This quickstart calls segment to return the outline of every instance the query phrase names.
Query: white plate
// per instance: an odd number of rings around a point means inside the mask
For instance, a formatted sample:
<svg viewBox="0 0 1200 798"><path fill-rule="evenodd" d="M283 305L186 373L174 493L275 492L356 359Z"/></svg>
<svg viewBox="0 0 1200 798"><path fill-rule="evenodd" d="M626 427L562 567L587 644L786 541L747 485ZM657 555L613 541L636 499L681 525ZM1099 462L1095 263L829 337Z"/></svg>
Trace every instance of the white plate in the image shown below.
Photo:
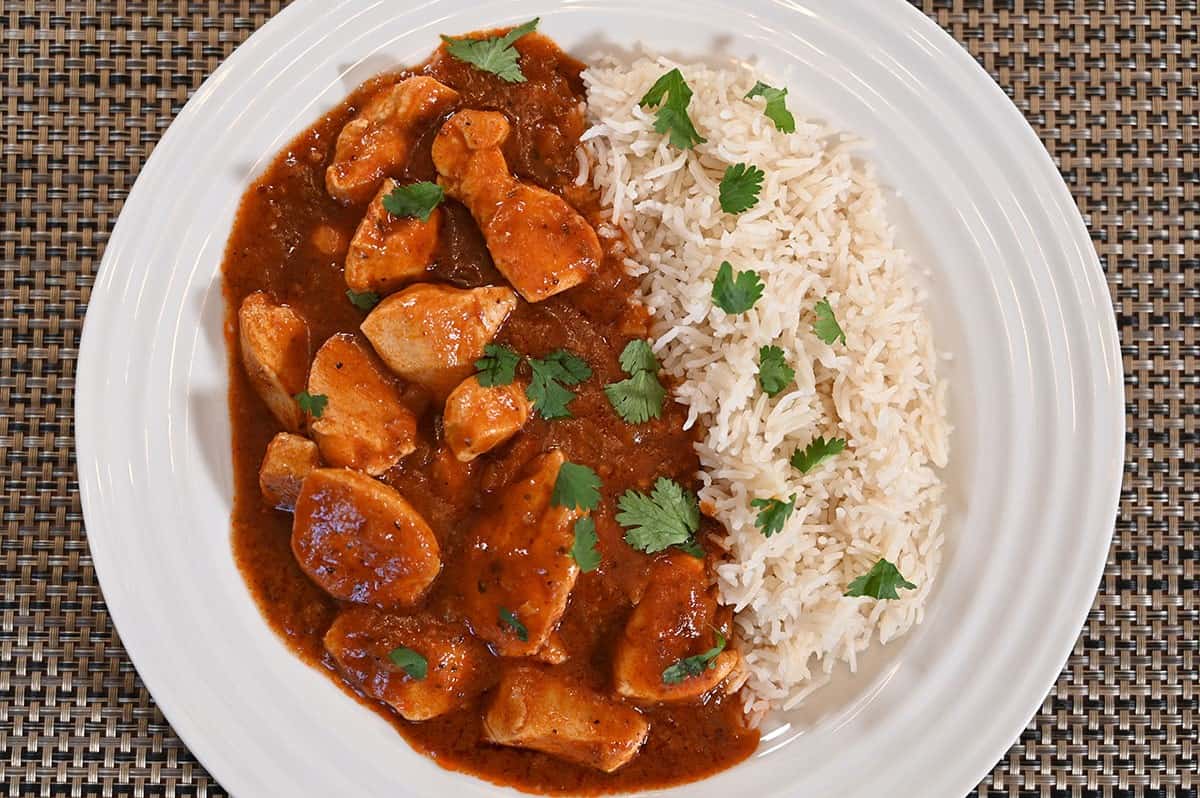
<svg viewBox="0 0 1200 798"><path fill-rule="evenodd" d="M744 764L686 789L687 795L959 796L974 786L1019 734L1059 674L1088 610L1104 564L1119 490L1124 419L1117 335L1105 281L1074 204L1046 152L1015 108L959 45L903 0L814 0L738 3L713 0L583 0L576 2L434 0L418 6L394 2L299 0L252 36L198 91L163 138L137 180L108 245L85 323L76 408L79 471L90 547L108 606L139 672L173 726L216 778L240 798L277 796L495 794L484 782L444 771L285 649L262 621L234 565L228 540L232 483L219 265L239 196L279 149L360 81L388 67L423 60L443 32L457 33L542 16L541 29L581 56L638 43L690 59L750 59L787 82L795 111L827 119L870 140L884 180L903 197L892 207L905 243L930 270L931 308L939 347L948 351L953 439L947 557L924 624L803 707Z"/></svg>

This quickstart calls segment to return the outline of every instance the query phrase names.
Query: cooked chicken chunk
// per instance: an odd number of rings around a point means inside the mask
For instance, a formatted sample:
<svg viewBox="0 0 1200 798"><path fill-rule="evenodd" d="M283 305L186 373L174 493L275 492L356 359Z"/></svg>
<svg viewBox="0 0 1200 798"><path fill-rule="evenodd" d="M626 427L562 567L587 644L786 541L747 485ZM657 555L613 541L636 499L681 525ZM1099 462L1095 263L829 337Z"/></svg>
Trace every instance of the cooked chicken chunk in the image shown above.
<svg viewBox="0 0 1200 798"><path fill-rule="evenodd" d="M308 439L291 433L280 432L269 443L259 471L259 483L262 494L269 504L279 509L292 510L299 494L302 482L308 474L319 466L318 446Z"/></svg>
<svg viewBox="0 0 1200 798"><path fill-rule="evenodd" d="M486 647L471 637L464 628L426 615L410 616L390 615L370 607L357 607L342 612L324 636L324 645L347 680L368 696L391 706L403 717L411 721L423 721L458 709L488 686L490 672L494 666ZM414 674L392 660L388 654L403 646L425 660L425 675Z"/></svg>
<svg viewBox="0 0 1200 798"><path fill-rule="evenodd" d="M534 654L545 646L564 612L579 569L570 552L574 539L574 522L587 513L577 509L551 505L551 496L565 455L557 449L536 457L516 480L501 490L495 504L486 508L473 530L462 559L465 576L460 582L466 586L461 608L477 636L491 643L501 656L524 656Z"/></svg>
<svg viewBox="0 0 1200 798"><path fill-rule="evenodd" d="M423 127L433 123L458 101L459 93L430 77L414 76L383 90L369 101L355 118L345 125L337 139L334 158L326 173L326 188L331 197L344 204L364 203L375 194L382 180L390 174L397 172L406 164L412 147Z"/></svg>
<svg viewBox="0 0 1200 798"><path fill-rule="evenodd" d="M358 469L372 475L382 474L415 449L417 419L402 401L400 391L394 380L366 347L351 334L332 335L318 351L313 361L307 387L308 394L325 396L327 401L321 415L312 419L310 429L324 459L332 465Z"/></svg>
<svg viewBox="0 0 1200 798"><path fill-rule="evenodd" d="M633 612L617 645L614 660L614 678L617 691L624 696L648 702L661 702L691 699L710 691L727 677L737 662L737 653L727 648L705 665L701 673L670 684L664 681L664 671L681 660L707 652L716 645L716 629L720 626L714 589L710 586L704 561L680 551L658 556L650 573L647 590Z"/></svg>
<svg viewBox="0 0 1200 798"><path fill-rule="evenodd" d="M528 665L515 665L505 671L483 718L483 737L493 743L533 749L606 772L614 772L634 757L647 737L650 725L636 710L592 691L573 679L552 669Z"/></svg>
<svg viewBox="0 0 1200 798"><path fill-rule="evenodd" d="M483 354L483 349L495 336L516 305L516 296L508 289L497 285L463 290L443 285L417 284L388 297L375 307L361 325L361 329L385 363L396 373L407 380L426 387L440 399L444 399L459 383L474 371L474 364Z"/></svg>
<svg viewBox="0 0 1200 798"><path fill-rule="evenodd" d="M368 207L367 213L359 225L351 242L345 262L345 280L350 289L356 292L388 293L422 277L432 261L437 245L442 216L441 210L434 208L427 221L409 217L399 218L393 216L383 207L383 198L399 184L391 178L384 180L380 190Z"/></svg>
<svg viewBox="0 0 1200 798"><path fill-rule="evenodd" d="M446 400L443 419L447 444L459 460L467 462L505 442L523 427L530 417L532 406L526 395L525 387L520 381L505 385L482 386L474 374L458 385Z"/></svg>
<svg viewBox="0 0 1200 798"><path fill-rule="evenodd" d="M307 575L335 598L387 608L407 607L420 599L441 568L439 546L429 526L417 511L394 489L366 475L347 469L316 469L305 479L296 505L291 542L294 555Z"/></svg>
<svg viewBox="0 0 1200 798"><path fill-rule="evenodd" d="M586 281L596 271L602 255L597 235L588 222L559 195L512 177L500 148L510 133L509 123L501 113L466 109L452 116L438 132L432 148L434 162L447 193L468 207L481 229L497 269L528 302L537 302Z"/></svg>
<svg viewBox="0 0 1200 798"><path fill-rule="evenodd" d="M242 362L252 385L277 419L289 432L300 432L303 424L303 415L293 396L303 390L309 362L309 333L307 323L292 308L276 303L260 290L244 298L239 310L239 333Z"/></svg>

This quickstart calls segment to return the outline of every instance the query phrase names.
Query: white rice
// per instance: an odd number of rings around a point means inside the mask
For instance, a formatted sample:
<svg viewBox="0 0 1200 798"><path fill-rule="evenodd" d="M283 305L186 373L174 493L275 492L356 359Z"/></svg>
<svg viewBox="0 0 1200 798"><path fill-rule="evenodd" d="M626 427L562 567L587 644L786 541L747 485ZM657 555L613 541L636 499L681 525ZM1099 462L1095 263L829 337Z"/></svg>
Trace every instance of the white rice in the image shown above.
<svg viewBox="0 0 1200 798"><path fill-rule="evenodd" d="M718 69L642 57L631 65L605 61L586 71L590 120L579 183L592 179L636 250L627 267L643 277L644 299L656 316L655 346L665 370L681 381L675 398L689 407L688 425L699 421L708 431L697 447L703 468L701 498L726 527L729 561L717 568L721 602L732 606L744 646L746 710L756 717L771 709L789 709L827 681L838 660L855 667L857 655L876 639L885 644L919 623L941 559L942 484L937 469L947 463L949 429L945 415L945 386L935 375L936 354L919 287L886 219L884 197L870 166L854 158L851 144L824 126L806 121L794 94L788 99L798 130L784 135L763 115L763 101L743 99L758 77L747 67ZM694 93L688 112L707 143L682 153L653 129L655 110L639 108L638 101L659 76L678 65ZM759 272L767 288L750 312L731 317L712 305L712 282L722 261ZM728 164L752 162L767 173L758 204L737 217L720 211L717 187ZM848 582L867 571L884 556L919 588L900 592L899 601L844 597ZM794 386L772 399L757 385L758 349L769 344L782 347L797 375ZM793 495L800 497L784 530L768 539L756 527L752 499ZM818 435L847 438L847 449L804 475L788 464L790 455ZM827 345L813 334L814 304L826 296L846 336L846 344Z"/></svg>

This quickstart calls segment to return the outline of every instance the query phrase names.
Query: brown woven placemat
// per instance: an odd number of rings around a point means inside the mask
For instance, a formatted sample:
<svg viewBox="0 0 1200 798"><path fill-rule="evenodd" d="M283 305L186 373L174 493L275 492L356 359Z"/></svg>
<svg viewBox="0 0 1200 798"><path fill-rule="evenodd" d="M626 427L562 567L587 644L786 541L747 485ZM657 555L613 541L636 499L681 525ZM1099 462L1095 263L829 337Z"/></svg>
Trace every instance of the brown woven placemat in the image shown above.
<svg viewBox="0 0 1200 798"><path fill-rule="evenodd" d="M88 554L75 474L72 404L80 326L103 246L128 190L154 144L195 88L240 43L285 3L133 0L0 0L0 307L0 796L225 796L167 725L127 658L106 613ZM1115 537L1101 590L1067 667L1027 730L977 791L989 796L1197 796L1197 658L1198 392L1200 388L1200 85L1197 0L913 0L970 50L1020 107L1060 165L1104 262L1121 330L1128 408L1126 480Z"/></svg>

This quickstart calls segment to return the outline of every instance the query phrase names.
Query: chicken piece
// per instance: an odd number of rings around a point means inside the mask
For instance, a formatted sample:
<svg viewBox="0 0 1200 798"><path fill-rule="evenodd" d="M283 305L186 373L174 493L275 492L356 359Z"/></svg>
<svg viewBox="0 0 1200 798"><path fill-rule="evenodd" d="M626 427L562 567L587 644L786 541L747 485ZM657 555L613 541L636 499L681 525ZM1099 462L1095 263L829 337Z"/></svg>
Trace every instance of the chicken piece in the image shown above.
<svg viewBox="0 0 1200 798"><path fill-rule="evenodd" d="M631 615L617 644L614 659L614 679L617 692L624 696L645 702L663 702L693 699L711 690L724 680L737 664L737 653L728 648L719 653L699 675L687 677L676 683L664 683L663 672L681 660L707 652L717 644L715 628L720 626L715 593L709 582L705 561L679 551L658 556L651 570L647 590Z"/></svg>
<svg viewBox="0 0 1200 798"><path fill-rule="evenodd" d="M293 510L304 479L313 470L319 467L319 457L317 445L305 437L281 431L269 443L259 471L259 484L262 495L270 505L282 510Z"/></svg>
<svg viewBox="0 0 1200 798"><path fill-rule="evenodd" d="M596 693L566 675L549 668L521 664L507 668L483 717L483 738L494 743L537 750L573 762L608 772L616 771L636 755L648 735L649 725L639 712L605 696Z"/></svg>
<svg viewBox="0 0 1200 798"><path fill-rule="evenodd" d="M564 642L558 632L553 632L548 638L546 644L534 654L534 659L554 665L561 664L567 661L570 655L565 646Z"/></svg>
<svg viewBox="0 0 1200 798"><path fill-rule="evenodd" d="M399 183L388 177L368 207L367 213L357 228L346 256L344 273L347 286L355 292L389 293L423 276L431 263L437 246L442 217L441 209L434 208L427 221L408 217L400 218L392 216L383 205L383 200Z"/></svg>
<svg viewBox="0 0 1200 798"><path fill-rule="evenodd" d="M490 685L489 673L494 666L485 646L473 638L461 625L448 623L428 615L408 616L390 615L370 607L355 607L341 613L325 635L323 644L346 679L368 697L388 704L407 720L422 721L457 710ZM424 658L427 672L423 678L417 678L391 660L388 654L400 647L408 648Z"/></svg>
<svg viewBox="0 0 1200 798"><path fill-rule="evenodd" d="M247 296L239 307L239 333L242 362L253 387L279 422L290 432L300 432L303 425L303 415L294 397L303 390L309 362L309 332L307 323L292 308L275 302L260 290Z"/></svg>
<svg viewBox="0 0 1200 798"><path fill-rule="evenodd" d="M492 340L516 305L516 297L509 289L497 286L461 289L443 285L416 284L388 297L378 304L362 323L361 329L385 363L397 374L409 381L426 387L440 400L444 399L459 383L473 372L475 361L482 357L484 348Z"/></svg>
<svg viewBox="0 0 1200 798"><path fill-rule="evenodd" d="M527 397L524 383L516 382L505 385L482 386L474 374L458 385L446 400L443 417L446 442L459 461L467 462L505 442L520 430L529 419L533 406Z"/></svg>
<svg viewBox="0 0 1200 798"><path fill-rule="evenodd" d="M335 598L389 609L409 606L419 600L441 569L439 545L426 521L396 490L368 476L352 470L323 468L312 471L303 483L296 505L291 544L297 561L310 578Z"/></svg>
<svg viewBox="0 0 1200 798"><path fill-rule="evenodd" d="M496 267L526 300L535 303L582 283L597 271L602 255L598 238L590 224L559 195L512 177L500 148L510 133L509 123L501 113L464 109L445 122L434 140L432 153L439 180L449 195L468 207L482 231Z"/></svg>
<svg viewBox="0 0 1200 798"><path fill-rule="evenodd" d="M343 204L361 204L373 196L386 176L401 169L407 162L413 145L424 126L432 124L458 102L459 94L431 77L414 76L385 89L372 98L355 118L345 125L337 139L333 161L326 171L326 188L331 197Z"/></svg>
<svg viewBox="0 0 1200 798"><path fill-rule="evenodd" d="M326 396L327 402L321 415L312 419L310 429L323 457L329 464L357 469L372 475L382 474L415 449L417 419L402 400L400 389L369 350L350 333L332 335L318 351L313 361L307 387L308 394Z"/></svg>
<svg viewBox="0 0 1200 798"><path fill-rule="evenodd" d="M515 481L499 491L498 502L484 509L472 532L462 558L465 592L460 605L476 636L487 640L501 656L532 656L546 646L564 611L579 570L570 552L574 539L574 524L586 511L552 505L551 497L564 456L560 450L553 450L535 458ZM520 627L502 618L508 612Z"/></svg>

